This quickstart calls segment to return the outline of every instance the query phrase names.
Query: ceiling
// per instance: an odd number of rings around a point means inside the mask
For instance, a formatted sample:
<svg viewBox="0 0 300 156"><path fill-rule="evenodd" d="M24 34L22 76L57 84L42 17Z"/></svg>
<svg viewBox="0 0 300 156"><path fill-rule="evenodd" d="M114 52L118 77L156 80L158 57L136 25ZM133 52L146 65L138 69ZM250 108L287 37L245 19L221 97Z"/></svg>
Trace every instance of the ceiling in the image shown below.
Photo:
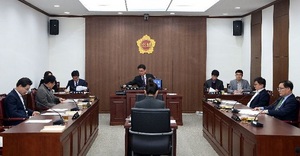
<svg viewBox="0 0 300 156"><path fill-rule="evenodd" d="M78 16L101 15L116 15L123 16L134 15L134 16L139 15L143 15L146 13L152 16L208 16L212 17L227 16L242 16L256 10L276 1L277 0L221 0L204 12L175 12L174 11L175 15L170 15L170 12L163 11L159 12L124 12L120 15L119 12L98 12L94 11L90 12L77 0L18 0L20 1L26 3L24 4L32 5L42 11L46 13L50 16ZM60 7L54 7L54 5L60 5ZM240 7L240 9L235 9L236 7ZM64 13L68 11L70 13Z"/></svg>

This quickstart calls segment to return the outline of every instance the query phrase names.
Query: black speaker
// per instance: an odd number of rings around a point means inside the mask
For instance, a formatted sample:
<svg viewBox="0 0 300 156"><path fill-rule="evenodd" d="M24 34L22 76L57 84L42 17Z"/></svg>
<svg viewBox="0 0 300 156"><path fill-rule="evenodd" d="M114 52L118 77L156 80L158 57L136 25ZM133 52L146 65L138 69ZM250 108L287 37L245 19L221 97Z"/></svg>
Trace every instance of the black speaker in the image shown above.
<svg viewBox="0 0 300 156"><path fill-rule="evenodd" d="M49 30L50 34L51 35L58 35L59 33L59 21L55 19L51 19L53 20L50 20L50 32Z"/></svg>
<svg viewBox="0 0 300 156"><path fill-rule="evenodd" d="M233 21L233 35L236 36L241 36L243 31L243 24L241 20L235 20L237 21Z"/></svg>

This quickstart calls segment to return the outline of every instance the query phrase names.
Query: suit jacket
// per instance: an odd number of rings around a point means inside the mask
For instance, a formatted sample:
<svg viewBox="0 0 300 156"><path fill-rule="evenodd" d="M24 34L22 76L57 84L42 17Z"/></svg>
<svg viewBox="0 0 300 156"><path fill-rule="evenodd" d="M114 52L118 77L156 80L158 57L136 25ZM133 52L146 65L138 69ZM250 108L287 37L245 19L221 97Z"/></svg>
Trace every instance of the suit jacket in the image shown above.
<svg viewBox="0 0 300 156"><path fill-rule="evenodd" d="M247 80L242 79L241 81L243 92L251 92L252 89L251 88ZM230 93L234 92L234 90L237 90L237 80L235 79L230 81L230 86L228 90L229 94Z"/></svg>
<svg viewBox="0 0 300 156"><path fill-rule="evenodd" d="M131 81L125 84L128 85L137 85L139 87L145 87L144 83L140 75L137 76ZM146 79L148 80L150 78L155 79L155 77L151 74L146 74Z"/></svg>
<svg viewBox="0 0 300 156"><path fill-rule="evenodd" d="M140 101L135 103L135 107L138 108L146 108L150 109L157 108L165 108L165 102L154 98L153 96L146 96L146 98Z"/></svg>
<svg viewBox="0 0 300 156"><path fill-rule="evenodd" d="M276 106L283 97L281 97L275 101L275 103L271 105L264 108L268 110L268 115L274 116L274 117L279 119L282 120L293 121L297 121L298 119L299 104L294 95L295 94L291 94L282 104L281 107L277 110L275 110Z"/></svg>
<svg viewBox="0 0 300 156"><path fill-rule="evenodd" d="M251 102L250 105L251 108L260 107L268 106L269 104L270 96L266 90L264 89L260 91Z"/></svg>
<svg viewBox="0 0 300 156"><path fill-rule="evenodd" d="M67 85L66 88L70 87L70 91L74 91L75 92L76 91L76 87L79 86L84 86L88 87L88 83L84 80L83 79L79 79L77 86L75 86L74 81L75 80L69 80Z"/></svg>
<svg viewBox="0 0 300 156"><path fill-rule="evenodd" d="M60 102L59 98L54 95L52 91L47 88L43 83L38 89L36 95L36 104L37 108L41 109L50 108L59 103L60 103Z"/></svg>
<svg viewBox="0 0 300 156"><path fill-rule="evenodd" d="M56 81L55 84L52 89L56 92L58 92L58 88L59 89ZM39 87L44 83L44 79L41 79L40 82Z"/></svg>
<svg viewBox="0 0 300 156"><path fill-rule="evenodd" d="M5 100L4 108L6 113L6 117L11 118L27 118L32 115L33 111L30 109L26 108L26 106L25 105L26 110L25 111L24 106L18 94L14 88L7 96ZM16 125L22 122L23 121L12 121L7 124L14 125ZM27 110L27 114L26 112Z"/></svg>
<svg viewBox="0 0 300 156"><path fill-rule="evenodd" d="M205 89L207 90L208 88L212 87L213 89L218 89L219 91L224 90L223 81L222 81L218 79L216 79L215 84L216 82L216 87L214 88L212 86L213 81L214 80L210 79L206 81L204 85L205 85Z"/></svg>

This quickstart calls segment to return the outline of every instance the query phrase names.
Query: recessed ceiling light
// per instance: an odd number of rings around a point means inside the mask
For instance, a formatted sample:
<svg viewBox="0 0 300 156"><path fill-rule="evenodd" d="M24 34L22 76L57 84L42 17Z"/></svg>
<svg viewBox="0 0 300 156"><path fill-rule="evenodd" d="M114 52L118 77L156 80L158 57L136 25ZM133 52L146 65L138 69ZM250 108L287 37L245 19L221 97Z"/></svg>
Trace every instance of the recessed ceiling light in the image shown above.
<svg viewBox="0 0 300 156"><path fill-rule="evenodd" d="M70 14L70 12L63 12L66 14Z"/></svg>
<svg viewBox="0 0 300 156"><path fill-rule="evenodd" d="M56 8L61 6L59 5L54 5L55 8L56 6Z"/></svg>
<svg viewBox="0 0 300 156"><path fill-rule="evenodd" d="M170 15L175 15L175 13L173 12L171 12Z"/></svg>
<svg viewBox="0 0 300 156"><path fill-rule="evenodd" d="M228 13L223 13L223 15L228 15Z"/></svg>
<svg viewBox="0 0 300 156"><path fill-rule="evenodd" d="M235 7L235 9L240 9L240 7Z"/></svg>
<svg viewBox="0 0 300 156"><path fill-rule="evenodd" d="M120 15L124 14L122 12L118 12L119 16Z"/></svg>

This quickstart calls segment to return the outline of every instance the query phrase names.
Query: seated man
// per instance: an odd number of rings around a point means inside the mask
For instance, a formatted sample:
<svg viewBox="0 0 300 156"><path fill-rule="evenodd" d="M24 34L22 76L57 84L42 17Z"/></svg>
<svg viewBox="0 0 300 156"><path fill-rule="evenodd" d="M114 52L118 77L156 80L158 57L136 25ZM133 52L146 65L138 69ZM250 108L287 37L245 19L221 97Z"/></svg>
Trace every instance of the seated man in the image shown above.
<svg viewBox="0 0 300 156"><path fill-rule="evenodd" d="M205 87L205 91L209 92L210 87L211 88L215 90L215 92L220 92L218 91L224 90L223 81L222 81L218 79L219 73L219 71L217 70L213 70L211 74L211 79L207 80L204 85Z"/></svg>
<svg viewBox="0 0 300 156"><path fill-rule="evenodd" d="M15 88L8 94L5 100L4 108L6 113L6 117L11 118L27 118L30 116L32 116L40 114L39 112L28 109L25 105L22 96L23 95L27 94L28 90L29 90L31 85L32 85L32 81L28 78L22 78L17 81L16 88ZM22 122L23 121L11 121L11 122L7 124L11 125L16 125Z"/></svg>
<svg viewBox="0 0 300 156"><path fill-rule="evenodd" d="M248 81L243 79L242 80L243 75L243 71L241 70L236 70L235 74L236 78L235 80L231 80L229 85L230 85L228 89L229 94L230 93L237 94L241 94L243 92L251 92L251 88Z"/></svg>
<svg viewBox="0 0 300 156"><path fill-rule="evenodd" d="M36 105L38 109L42 110L50 108L57 104L62 102L65 99L57 97L53 94L52 89L55 84L56 80L55 76L51 75L50 75L46 77L45 76L44 83L38 89L36 95Z"/></svg>
<svg viewBox="0 0 300 156"><path fill-rule="evenodd" d="M125 84L128 85L137 85L139 87L145 87L147 85L147 81L149 78L154 79L156 78L151 74L147 74L146 71L146 66L144 64L140 64L137 68L138 69L139 75L137 76L131 81ZM122 86L125 87L127 86Z"/></svg>
<svg viewBox="0 0 300 156"><path fill-rule="evenodd" d="M150 109L155 108L165 108L165 102L160 100L156 99L156 95L158 94L158 89L157 85L153 82L153 79L148 79L148 82L144 90L146 95L145 99L144 99L140 101L135 103L135 107L138 108L146 108Z"/></svg>
<svg viewBox="0 0 300 156"><path fill-rule="evenodd" d="M275 117L281 120L292 121L296 121L298 118L299 105L297 100L292 92L293 88L293 83L290 81L286 80L279 83L279 85L278 89L280 97L279 99L275 101L275 103L269 106L261 107L255 107L255 110L264 110L261 112Z"/></svg>
<svg viewBox="0 0 300 156"><path fill-rule="evenodd" d="M254 95L253 95L251 99L248 103L247 106L253 108L257 107L261 107L268 106L269 104L270 96L266 90L265 88L266 84L266 80L265 79L261 77L258 77L254 79L254 87L256 91Z"/></svg>
<svg viewBox="0 0 300 156"><path fill-rule="evenodd" d="M73 80L69 80L67 85L66 88L67 90L69 86L70 87L69 90L69 91L73 92L80 91L88 91L88 83L84 80L79 78L79 72L76 70L75 70L71 73L72 79Z"/></svg>
<svg viewBox="0 0 300 156"><path fill-rule="evenodd" d="M44 80L46 76L53 75L51 71L46 71L44 74L43 80L42 78L40 81L39 88L44 82ZM58 82L56 82L54 87L52 89L56 92L58 92L58 88L59 90L58 86Z"/></svg>

